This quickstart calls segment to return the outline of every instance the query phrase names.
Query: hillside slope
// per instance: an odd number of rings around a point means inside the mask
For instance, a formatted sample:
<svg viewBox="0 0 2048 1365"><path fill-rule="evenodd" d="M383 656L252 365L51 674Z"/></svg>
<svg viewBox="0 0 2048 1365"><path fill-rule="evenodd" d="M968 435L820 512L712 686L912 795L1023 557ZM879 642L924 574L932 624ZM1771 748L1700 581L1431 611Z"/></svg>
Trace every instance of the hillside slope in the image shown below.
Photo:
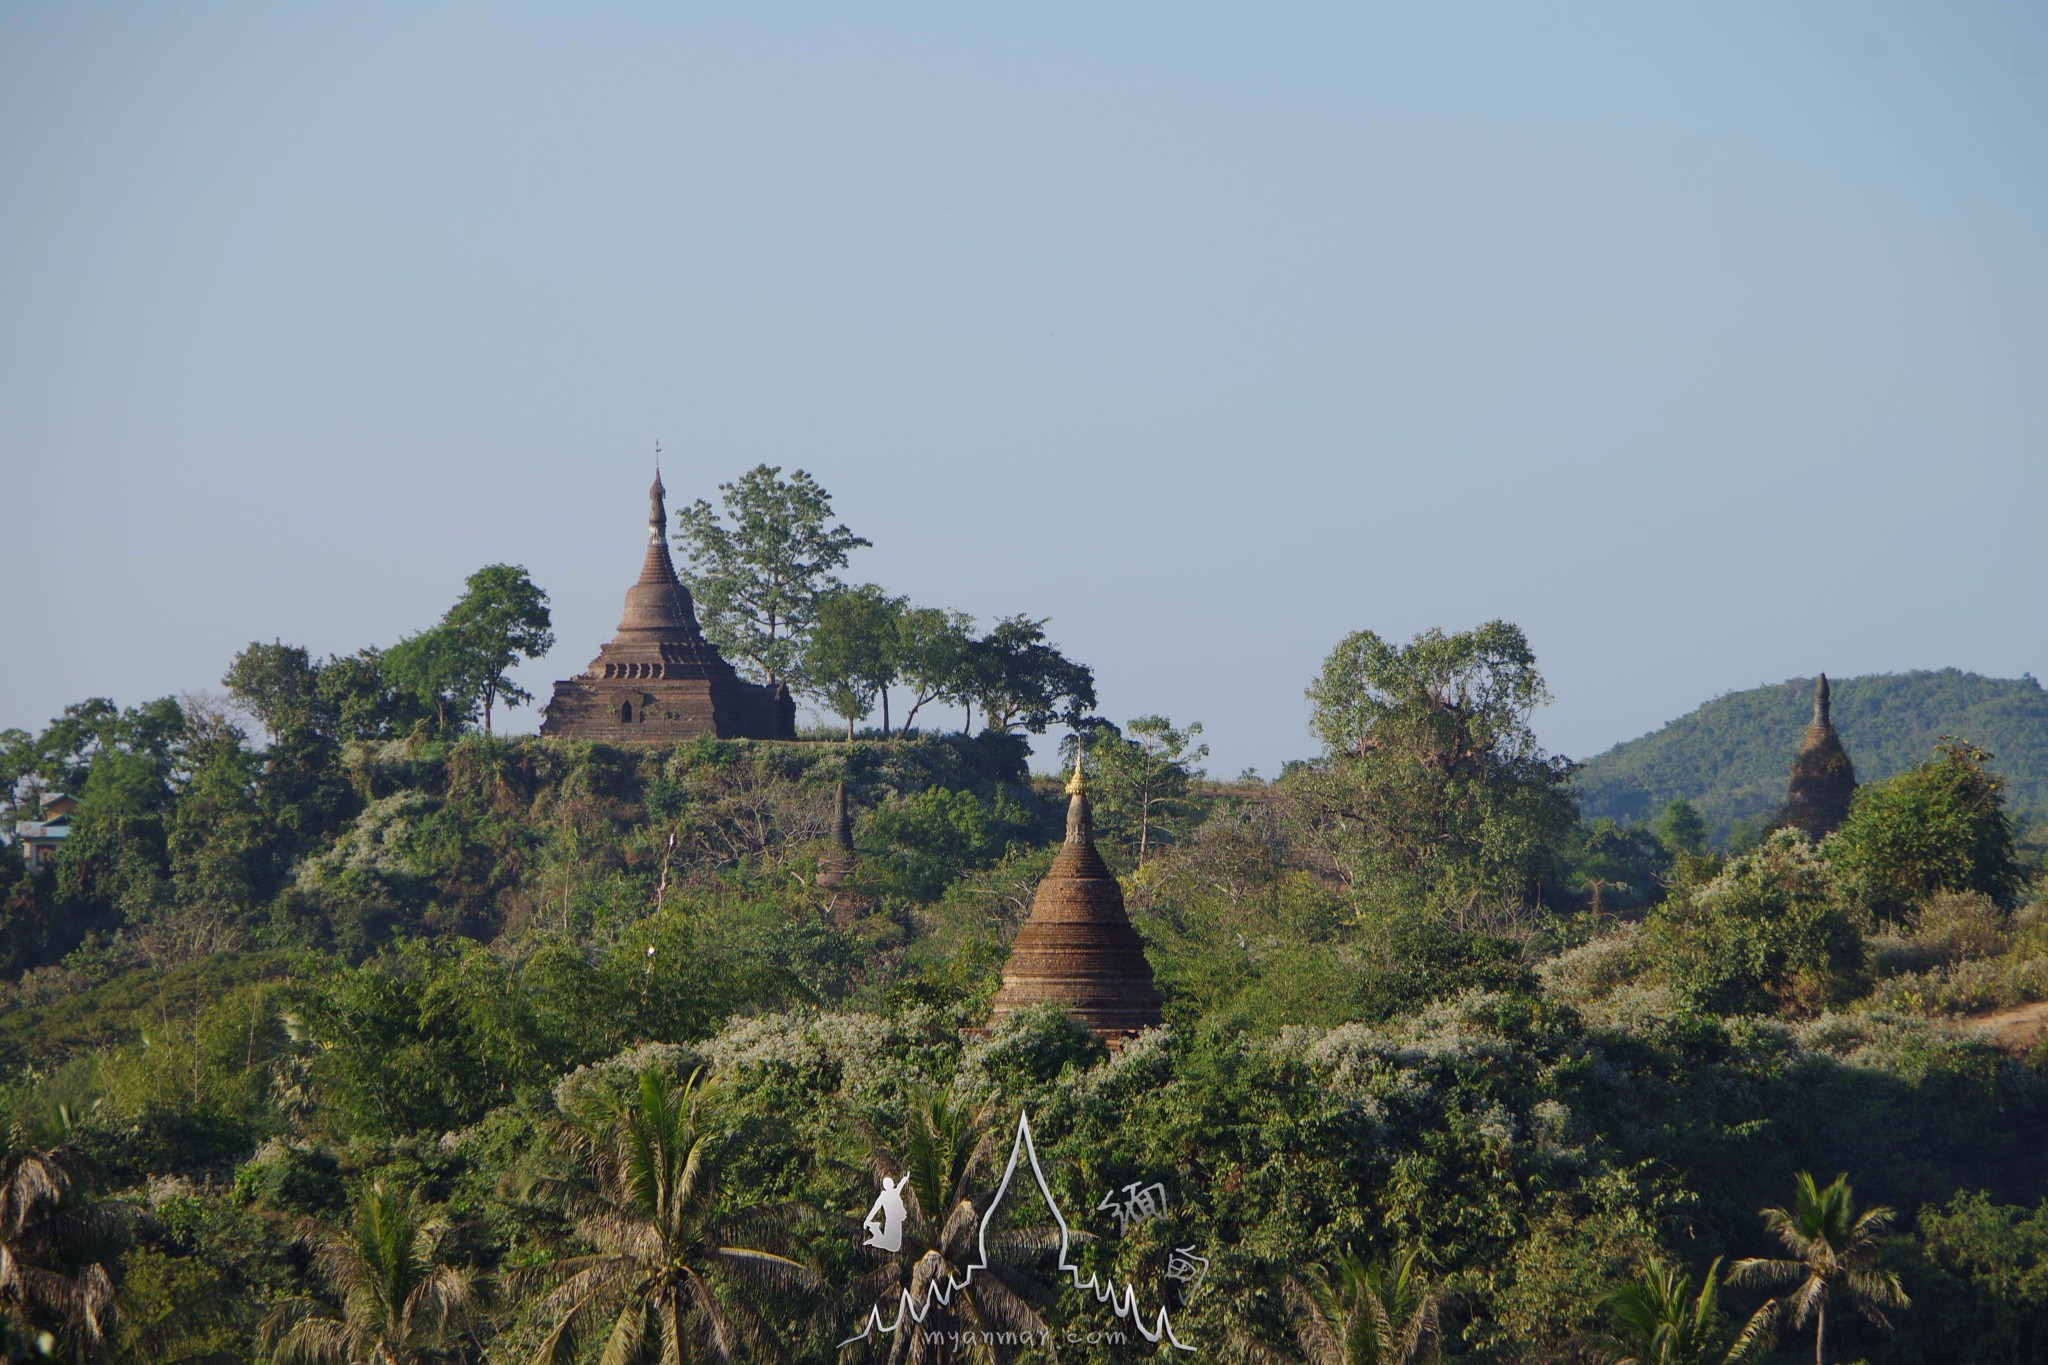
<svg viewBox="0 0 2048 1365"><path fill-rule="evenodd" d="M1588 761L1577 779L1586 818L1649 819L1672 799L1684 797L1697 805L1716 838L1724 837L1733 822L1774 810L1784 798L1789 769L1811 714L1812 679L1798 679L1721 696L1650 734L1619 745ZM1928 757L1943 735L1969 740L1995 754L1995 770L2009 782L2008 800L2016 812L2048 811L2048 695L2033 678L1999 679L1949 669L1832 679L1833 720L1863 782L1884 779Z"/></svg>

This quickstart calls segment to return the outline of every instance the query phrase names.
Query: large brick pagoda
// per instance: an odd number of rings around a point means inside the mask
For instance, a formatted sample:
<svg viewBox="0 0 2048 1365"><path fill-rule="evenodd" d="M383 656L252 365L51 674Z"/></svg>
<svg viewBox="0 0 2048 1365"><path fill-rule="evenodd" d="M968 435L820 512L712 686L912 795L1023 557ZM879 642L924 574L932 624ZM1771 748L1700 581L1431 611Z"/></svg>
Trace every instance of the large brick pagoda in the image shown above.
<svg viewBox="0 0 2048 1365"><path fill-rule="evenodd" d="M556 682L539 730L543 736L612 742L669 743L706 734L726 738L794 739L796 706L786 686L748 684L702 635L690 594L679 582L666 541L665 491L658 470L650 492L647 547L639 578L628 591L618 632L581 675Z"/></svg>
<svg viewBox="0 0 2048 1365"><path fill-rule="evenodd" d="M1031 913L1015 938L992 1009L991 1026L1023 1007L1046 1002L1057 1004L1093 1033L1115 1043L1162 1022L1160 999L1142 942L1128 917L1120 885L1093 845L1091 809L1078 757L1069 790L1070 801L1065 842L1036 893Z"/></svg>

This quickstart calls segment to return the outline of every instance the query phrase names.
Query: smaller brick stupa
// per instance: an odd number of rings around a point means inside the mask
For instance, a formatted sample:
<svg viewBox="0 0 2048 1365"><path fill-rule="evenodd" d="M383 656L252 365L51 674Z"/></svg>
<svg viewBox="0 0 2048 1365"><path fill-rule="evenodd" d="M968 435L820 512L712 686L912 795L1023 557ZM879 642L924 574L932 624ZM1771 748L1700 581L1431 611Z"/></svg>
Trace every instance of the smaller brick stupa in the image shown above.
<svg viewBox="0 0 2048 1365"><path fill-rule="evenodd" d="M611 742L671 743L703 734L724 738L795 739L795 704L786 686L746 683L702 634L690 594L678 579L666 541L665 490L657 467L650 493L647 545L639 578L629 590L618 632L581 675L556 682L539 730L543 736Z"/></svg>
<svg viewBox="0 0 2048 1365"><path fill-rule="evenodd" d="M1016 936L992 1010L991 1027L1019 1009L1046 1002L1057 1004L1094 1034L1115 1043L1162 1022L1159 994L1141 941L1127 914L1122 890L1093 844L1091 808L1079 756L1068 789L1070 800L1065 841L1050 870L1037 889L1031 913Z"/></svg>
<svg viewBox="0 0 2048 1365"><path fill-rule="evenodd" d="M1837 829L1847 817L1857 783L1851 760L1832 724L1830 685L1824 673L1815 682L1812 719L1791 772L1787 799L1777 818L1777 827L1801 829L1816 841Z"/></svg>
<svg viewBox="0 0 2048 1365"><path fill-rule="evenodd" d="M850 885L856 868L856 856L852 834L852 822L846 786L842 780L836 787L831 850L820 857L815 882L817 888L826 895L825 912L830 922L843 927L852 923L867 903Z"/></svg>

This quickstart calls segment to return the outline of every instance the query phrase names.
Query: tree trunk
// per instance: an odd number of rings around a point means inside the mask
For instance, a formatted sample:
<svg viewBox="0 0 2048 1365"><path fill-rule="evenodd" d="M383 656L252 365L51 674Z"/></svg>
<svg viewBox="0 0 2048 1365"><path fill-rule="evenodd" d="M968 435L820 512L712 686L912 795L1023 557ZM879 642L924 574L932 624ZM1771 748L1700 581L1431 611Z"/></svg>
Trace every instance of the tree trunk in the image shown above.
<svg viewBox="0 0 2048 1365"><path fill-rule="evenodd" d="M855 737L855 718L850 714L846 717L847 731L846 738L850 743Z"/></svg>
<svg viewBox="0 0 2048 1365"><path fill-rule="evenodd" d="M888 688L886 686L880 689L880 693L883 736L887 736L891 727L890 719L889 696Z"/></svg>
<svg viewBox="0 0 2048 1365"><path fill-rule="evenodd" d="M1826 1302L1824 1297L1818 1306L1816 1324L1816 1348L1815 1359L1816 1365L1824 1365L1824 1346L1826 1315Z"/></svg>

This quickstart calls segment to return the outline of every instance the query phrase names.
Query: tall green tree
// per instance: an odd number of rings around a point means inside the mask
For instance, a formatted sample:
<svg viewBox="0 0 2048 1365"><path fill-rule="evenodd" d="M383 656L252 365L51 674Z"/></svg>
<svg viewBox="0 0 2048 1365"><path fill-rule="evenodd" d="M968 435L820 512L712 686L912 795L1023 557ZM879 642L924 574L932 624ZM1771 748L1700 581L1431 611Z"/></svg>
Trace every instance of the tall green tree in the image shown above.
<svg viewBox="0 0 2048 1365"><path fill-rule="evenodd" d="M1041 734L1055 722L1078 727L1097 704L1091 668L1071 660L1049 642L1044 630L1046 618L1034 619L1021 614L1001 619L990 631L971 644L966 661L966 682L960 691L982 708L986 727L1003 734L1015 728Z"/></svg>
<svg viewBox="0 0 2048 1365"><path fill-rule="evenodd" d="M176 796L172 784L181 757L177 737L183 730L183 713L176 701L168 698L106 718L83 755L87 771L82 787L73 787L80 804L57 864L57 889L66 921L75 929L90 924L111 928L120 915L142 917L165 898L166 822Z"/></svg>
<svg viewBox="0 0 2048 1365"><path fill-rule="evenodd" d="M851 551L872 543L833 522L830 494L801 468L784 480L780 467L763 464L721 487L724 515L702 499L677 511L677 544L688 562L687 578L707 637L756 676L769 683L790 678L798 670L805 636L815 623L820 596L840 585L834 571L846 567Z"/></svg>
<svg viewBox="0 0 2048 1365"><path fill-rule="evenodd" d="M897 663L900 676L911 692L911 703L905 715L901 733L907 737L921 708L933 702L965 702L973 683L974 645L973 618L961 612L925 607L906 607L898 617Z"/></svg>
<svg viewBox="0 0 2048 1365"><path fill-rule="evenodd" d="M1605 818L1581 826L1569 859L1570 883L1588 894L1588 908L1597 913L1640 906L1659 898L1662 882L1671 865L1671 856L1649 828L1635 825L1623 826Z"/></svg>
<svg viewBox="0 0 2048 1365"><path fill-rule="evenodd" d="M253 641L235 656L221 681L233 698L259 721L273 742L328 732L327 717L319 691L320 666L303 646Z"/></svg>
<svg viewBox="0 0 2048 1365"><path fill-rule="evenodd" d="M297 845L281 850L288 856L333 828L350 810L353 798L340 772L341 741L345 736L336 712L332 683L338 661L316 662L304 648L275 641L253 642L235 657L222 680L232 698L261 724L269 739L262 751L257 793L263 816L276 835L289 836ZM379 674L378 695L388 697L392 692ZM217 757L218 744L204 744L209 761Z"/></svg>
<svg viewBox="0 0 2048 1365"><path fill-rule="evenodd" d="M434 730L444 735L461 731L475 720L478 692L472 685L478 671L461 638L441 625L405 637L383 653L383 666L388 680L423 712L432 712Z"/></svg>
<svg viewBox="0 0 2048 1365"><path fill-rule="evenodd" d="M1696 1293L1690 1276L1675 1266L1653 1259L1637 1278L1608 1295L1601 1304L1612 1325L1608 1365L1734 1365L1753 1358L1770 1344L1770 1310L1761 1310L1731 1339L1719 1306L1721 1260L1717 1258L1708 1268Z"/></svg>
<svg viewBox="0 0 2048 1365"><path fill-rule="evenodd" d="M69 705L39 736L34 747L33 771L47 784L75 794L86 780L95 756L118 745L123 735L120 711L110 699L97 697Z"/></svg>
<svg viewBox="0 0 2048 1365"><path fill-rule="evenodd" d="M312 1299L290 1299L272 1311L258 1332L273 1365L407 1365L453 1358L461 1332L479 1305L482 1285L473 1271L443 1263L439 1254L446 1225L426 1215L409 1193L376 1181L359 1193L348 1228L319 1238L315 1266L339 1303L339 1311Z"/></svg>
<svg viewBox="0 0 2048 1365"><path fill-rule="evenodd" d="M509 671L520 659L540 659L554 646L548 594L532 582L523 566L496 564L486 566L467 577L464 593L443 618L442 627L455 637L471 671L465 685L475 694L487 736L492 730L492 712L498 701L513 708L533 700L532 694L514 681Z"/></svg>
<svg viewBox="0 0 2048 1365"><path fill-rule="evenodd" d="M1849 817L1823 847L1830 869L1861 910L1878 919L1896 919L1937 891L1981 892L2005 909L2014 904L2026 880L2017 856L2014 826L2004 806L2002 781L1989 769L1991 755L1967 743L1953 742L1940 745L1936 757L1884 782L1858 788Z"/></svg>
<svg viewBox="0 0 2048 1365"><path fill-rule="evenodd" d="M1136 717L1122 730L1106 724L1078 733L1074 742L1084 749L1098 828L1129 847L1142 868L1160 834L1177 835L1198 804L1190 799L1191 783L1202 775L1199 765L1208 755L1208 746L1197 742L1203 728L1199 721L1180 728L1162 715Z"/></svg>
<svg viewBox="0 0 2048 1365"><path fill-rule="evenodd" d="M816 1276L795 1259L746 1245L747 1231L773 1221L763 1209L743 1217L721 1204L717 1174L717 1144L699 1124L696 1078L679 1087L660 1069L641 1071L633 1092L623 1099L599 1097L562 1132L564 1148L581 1169L582 1181L565 1189L565 1202L594 1253L557 1262L530 1277L553 1285L540 1304L553 1326L535 1357L536 1365L575 1360L581 1343L602 1331L605 1362L754 1361L781 1357L779 1344L757 1304L763 1294L808 1295L816 1291Z"/></svg>
<svg viewBox="0 0 2048 1365"><path fill-rule="evenodd" d="M0 730L0 830L11 830L12 819L34 819L39 812L42 794L48 785L37 775L38 757L34 736L19 727Z"/></svg>
<svg viewBox="0 0 2048 1365"><path fill-rule="evenodd" d="M382 655L382 666L389 680L433 710L440 730L458 730L481 718L485 733L491 733L493 708L498 701L514 707L533 698L511 678L509 670L520 658L541 658L554 644L546 593L533 585L522 566L490 565L469 576L464 593L436 626L405 639Z"/></svg>
<svg viewBox="0 0 2048 1365"><path fill-rule="evenodd" d="M382 740L410 734L426 713L415 698L395 687L386 667L384 651L371 646L350 655L330 656L317 668L316 690L325 722L338 740Z"/></svg>
<svg viewBox="0 0 2048 1365"><path fill-rule="evenodd" d="M1654 833L1667 852L1674 858L1682 854L1697 857L1705 856L1707 849L1707 828L1703 817L1692 803L1681 798L1672 800L1658 815L1653 825Z"/></svg>
<svg viewBox="0 0 2048 1365"><path fill-rule="evenodd" d="M178 793L168 822L167 843L172 883L186 912L246 919L274 893L283 872L273 821L268 818L260 798L260 767L257 757L233 742L224 740L209 744L207 754Z"/></svg>
<svg viewBox="0 0 2048 1365"><path fill-rule="evenodd" d="M261 723L271 740L273 757L292 751L313 753L347 740L385 739L410 732L432 707L423 707L414 690L415 678L399 679L385 652L371 647L350 655L315 660L304 647L254 641L236 656L223 680L231 696Z"/></svg>
<svg viewBox="0 0 2048 1365"><path fill-rule="evenodd" d="M800 673L805 691L819 698L847 723L848 739L853 738L856 721L870 711L879 697L885 734L890 725L888 689L896 680L900 666L899 620L907 604L904 599L887 595L879 586L867 585L829 590L818 601L815 623L805 643Z"/></svg>
<svg viewBox="0 0 2048 1365"><path fill-rule="evenodd" d="M1285 781L1313 824L1327 836L1340 866L1356 881L1389 883L1450 911L1483 902L1533 899L1552 872L1575 822L1575 806L1567 784L1574 764L1543 752L1530 724L1531 715L1549 696L1524 633L1509 622L1495 621L1462 633L1428 630L1403 647L1361 630L1339 643L1308 690L1314 732L1325 746L1322 761L1294 770Z"/></svg>
<svg viewBox="0 0 2048 1365"><path fill-rule="evenodd" d="M1814 1323L1816 1365L1825 1365L1828 1308L1837 1298L1844 1300L1869 1322L1884 1330L1890 1326L1883 1310L1911 1306L1898 1274L1880 1264L1881 1238L1896 1216L1891 1208L1880 1205L1858 1211L1845 1174L1823 1189L1809 1172L1799 1172L1792 1208L1770 1207L1761 1211L1766 1227L1791 1254L1788 1258L1749 1258L1737 1261L1728 1278L1731 1284L1793 1285L1789 1298L1772 1301L1766 1308L1787 1315L1795 1329Z"/></svg>

